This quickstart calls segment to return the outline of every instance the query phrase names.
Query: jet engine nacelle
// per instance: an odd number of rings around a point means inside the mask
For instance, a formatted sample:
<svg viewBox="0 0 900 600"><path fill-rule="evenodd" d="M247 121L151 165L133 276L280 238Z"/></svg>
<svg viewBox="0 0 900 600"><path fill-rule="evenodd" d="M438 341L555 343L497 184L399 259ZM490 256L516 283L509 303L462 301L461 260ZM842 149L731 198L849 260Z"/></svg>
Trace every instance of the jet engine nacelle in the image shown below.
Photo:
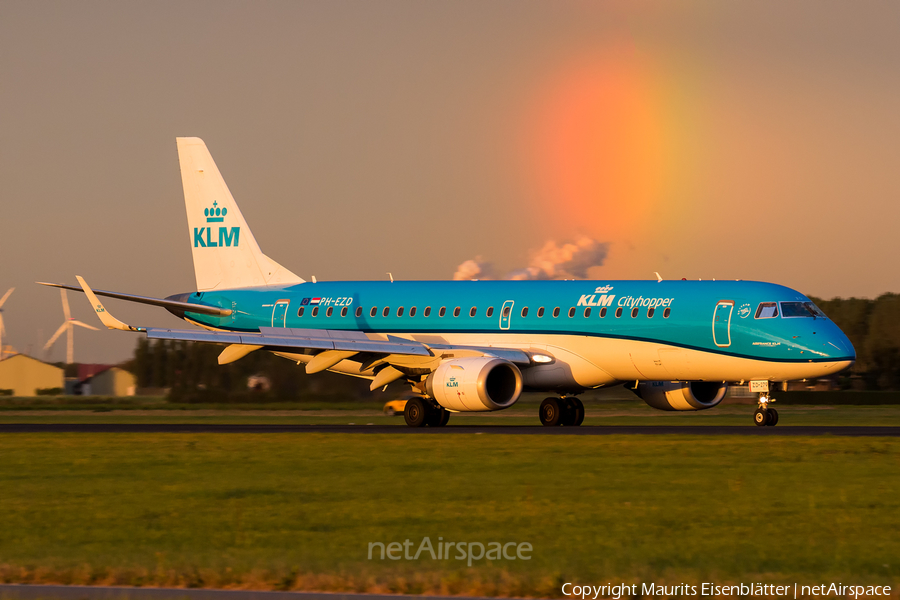
<svg viewBox="0 0 900 600"><path fill-rule="evenodd" d="M426 380L426 390L440 405L452 411L467 412L502 410L509 407L517 401L521 394L523 386L521 372L512 362L490 357L471 357L444 361Z"/></svg>
<svg viewBox="0 0 900 600"><path fill-rule="evenodd" d="M708 409L718 405L724 397L727 390L727 384L719 382L684 382L653 381L639 383L637 389L632 390L650 406L657 409L669 411L692 411Z"/></svg>

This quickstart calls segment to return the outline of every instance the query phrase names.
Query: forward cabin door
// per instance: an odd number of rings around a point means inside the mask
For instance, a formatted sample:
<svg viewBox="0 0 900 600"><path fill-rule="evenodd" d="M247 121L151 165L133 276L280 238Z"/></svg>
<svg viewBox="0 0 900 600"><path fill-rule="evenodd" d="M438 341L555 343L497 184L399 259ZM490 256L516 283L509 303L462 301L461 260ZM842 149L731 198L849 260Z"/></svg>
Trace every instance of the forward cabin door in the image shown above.
<svg viewBox="0 0 900 600"><path fill-rule="evenodd" d="M503 305L500 312L500 330L507 330L510 328L510 324L512 312L512 309L514 305L514 301L508 299Z"/></svg>
<svg viewBox="0 0 900 600"><path fill-rule="evenodd" d="M285 327L285 319L290 300L278 300L273 308L272 327Z"/></svg>
<svg viewBox="0 0 900 600"><path fill-rule="evenodd" d="M712 327L714 343L719 347L727 347L731 345L730 327L732 314L734 309L734 300L721 300L717 303L714 314Z"/></svg>

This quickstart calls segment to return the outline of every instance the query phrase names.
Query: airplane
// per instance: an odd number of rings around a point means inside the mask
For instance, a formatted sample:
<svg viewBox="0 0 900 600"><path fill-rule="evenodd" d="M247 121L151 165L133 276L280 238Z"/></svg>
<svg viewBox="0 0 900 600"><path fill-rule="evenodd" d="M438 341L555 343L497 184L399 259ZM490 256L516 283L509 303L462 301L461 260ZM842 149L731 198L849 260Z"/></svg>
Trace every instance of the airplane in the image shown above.
<svg viewBox="0 0 900 600"><path fill-rule="evenodd" d="M197 137L176 138L197 290L158 298L93 289L79 276L77 285L37 283L85 293L102 323L109 328L142 333L149 338L225 344L217 362L225 365L260 349L301 364L309 374L326 370L370 380L372 391L403 380L415 393L403 412L410 427L445 426L452 412L500 411L514 405L525 390L552 393L539 407L539 421L545 426L579 426L584 418L584 407L577 395L587 390L625 384L650 406L668 412L712 409L722 401L730 385L746 384L759 395L753 421L759 426L774 426L779 419L769 390L779 382L828 376L852 366L857 355L848 338L810 299L794 289L770 283L750 281L650 280L478 281L306 281L262 253L204 142ZM100 296L161 307L198 328L177 329L130 326L112 316L99 300Z"/></svg>

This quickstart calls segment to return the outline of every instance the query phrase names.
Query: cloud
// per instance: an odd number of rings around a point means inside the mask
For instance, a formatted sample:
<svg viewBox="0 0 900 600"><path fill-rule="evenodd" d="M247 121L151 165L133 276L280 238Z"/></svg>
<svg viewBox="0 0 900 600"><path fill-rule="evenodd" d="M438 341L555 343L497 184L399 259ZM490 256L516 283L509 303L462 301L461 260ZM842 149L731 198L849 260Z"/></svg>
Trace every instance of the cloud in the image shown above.
<svg viewBox="0 0 900 600"><path fill-rule="evenodd" d="M473 259L467 260L459 265L453 276L453 280L489 279L494 279L492 263L484 262L480 256Z"/></svg>
<svg viewBox="0 0 900 600"><path fill-rule="evenodd" d="M608 244L585 236L574 242L559 244L552 240L545 243L541 249L533 254L528 266L508 273L500 278L510 280L584 279L588 277L589 268L603 265L608 253ZM475 259L462 262L454 275L454 280L477 279L494 279L492 265L479 257Z"/></svg>

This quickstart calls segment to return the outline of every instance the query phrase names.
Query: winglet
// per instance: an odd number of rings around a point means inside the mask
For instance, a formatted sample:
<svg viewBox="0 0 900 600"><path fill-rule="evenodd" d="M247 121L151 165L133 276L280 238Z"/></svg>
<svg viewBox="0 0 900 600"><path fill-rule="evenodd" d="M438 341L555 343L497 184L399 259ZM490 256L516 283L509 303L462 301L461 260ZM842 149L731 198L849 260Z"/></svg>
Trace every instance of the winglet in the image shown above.
<svg viewBox="0 0 900 600"><path fill-rule="evenodd" d="M140 332L147 331L143 328L134 327L120 321L107 312L105 308L85 281L81 276L75 276L78 282L91 303L101 322L109 329L116 329L126 331L131 331Z"/></svg>

